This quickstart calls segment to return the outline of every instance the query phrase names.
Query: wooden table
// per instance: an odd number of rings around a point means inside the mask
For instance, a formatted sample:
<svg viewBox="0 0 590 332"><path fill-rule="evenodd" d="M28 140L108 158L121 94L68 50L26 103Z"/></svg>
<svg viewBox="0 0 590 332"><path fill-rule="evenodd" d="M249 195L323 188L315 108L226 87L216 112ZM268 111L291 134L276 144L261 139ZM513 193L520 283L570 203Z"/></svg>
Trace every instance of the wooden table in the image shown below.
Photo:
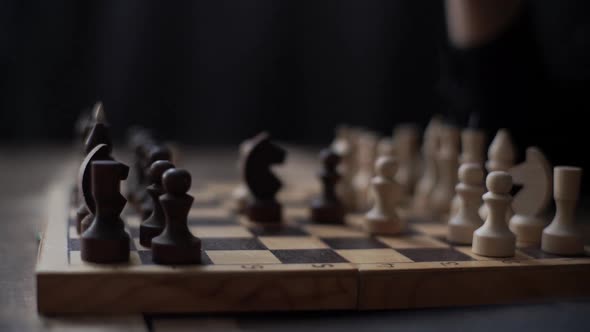
<svg viewBox="0 0 590 332"><path fill-rule="evenodd" d="M37 234L44 228L45 190L53 175L58 173L66 158L75 158L71 147L10 146L0 148L0 182L2 186L0 208L3 217L0 223L0 251L3 263L0 267L0 330L28 331L41 330L81 330L86 328L101 331L194 330L254 331L263 330L300 331L336 330L340 331L365 329L374 331L421 330L455 331L463 327L486 331L517 330L552 331L556 330L579 331L590 331L590 300L480 307L372 312L326 312L283 314L272 313L249 315L133 316L99 317L41 317L36 310L34 271L37 253ZM199 150L187 155L207 176L222 177L233 172L234 150ZM583 208L584 215L590 212ZM217 161L214 168L212 160Z"/></svg>

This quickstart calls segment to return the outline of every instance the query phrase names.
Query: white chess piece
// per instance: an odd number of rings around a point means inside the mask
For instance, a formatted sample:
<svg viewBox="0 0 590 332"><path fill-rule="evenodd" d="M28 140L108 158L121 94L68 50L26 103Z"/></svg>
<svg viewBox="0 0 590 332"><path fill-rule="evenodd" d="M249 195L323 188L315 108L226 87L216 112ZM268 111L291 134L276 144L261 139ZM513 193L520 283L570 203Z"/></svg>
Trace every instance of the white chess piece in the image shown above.
<svg viewBox="0 0 590 332"><path fill-rule="evenodd" d="M416 186L413 202L413 207L415 211L427 211L430 207L430 202L432 193L436 185L438 177L436 162L436 157L440 144L440 137L439 133L441 124L438 118L434 117L429 123L424 133L422 152L424 163L424 172L422 176L419 180Z"/></svg>
<svg viewBox="0 0 590 332"><path fill-rule="evenodd" d="M399 164L399 168L396 174L396 179L401 185L406 196L412 196L418 176L418 169L417 156L419 149L419 133L418 128L414 125L408 123L396 126L393 132L393 142L396 154Z"/></svg>
<svg viewBox="0 0 590 332"><path fill-rule="evenodd" d="M512 178L507 172L499 171L494 171L489 174L486 179L486 185L489 191L483 195L483 199L489 211L488 216L484 224L473 233L472 252L481 256L498 257L509 257L515 255L516 237L509 229L505 218L507 210L511 203L512 198L509 194L512 186Z"/></svg>
<svg viewBox="0 0 590 332"><path fill-rule="evenodd" d="M508 130L504 129L499 129L488 150L488 160L485 165L488 172L499 171L508 171L514 164L516 156L516 149ZM483 219L487 219L487 209L485 203L480 209L480 215ZM507 211L506 221L507 223L512 216L512 210L510 207Z"/></svg>
<svg viewBox="0 0 590 332"><path fill-rule="evenodd" d="M365 131L359 134L357 146L358 169L353 179L353 184L356 196L356 208L360 211L365 211L369 208L371 201L370 190L370 183L374 171L373 169L376 157L378 138L373 132Z"/></svg>
<svg viewBox="0 0 590 332"><path fill-rule="evenodd" d="M397 209L402 188L400 184L395 180L395 175L398 170L398 164L396 159L392 157L380 157L375 164L376 176L372 178L371 183L375 199L375 203L372 209L366 213L363 225L364 230L373 234L397 234L403 231L405 224L398 214Z"/></svg>
<svg viewBox="0 0 590 332"><path fill-rule="evenodd" d="M554 218L550 225L543 229L541 245L542 250L548 253L563 255L576 255L584 253L584 245L581 231L575 221L575 212L580 190L582 169L578 167L559 166L554 168L554 195L556 206L556 213Z"/></svg>
<svg viewBox="0 0 590 332"><path fill-rule="evenodd" d="M437 156L437 168L439 176L437 184L432 193L431 202L431 207L436 214L444 214L450 211L451 202L455 194L455 186L457 183L457 176L458 162L460 143L460 134L459 129L450 125L441 126L441 144Z"/></svg>
<svg viewBox="0 0 590 332"><path fill-rule="evenodd" d="M232 196L234 203L234 209L239 213L243 212L246 208L252 196L247 187L244 183L240 183L232 192ZM238 169L242 169L241 165L245 156L251 148L251 140L246 140L241 143L239 148Z"/></svg>
<svg viewBox="0 0 590 332"><path fill-rule="evenodd" d="M512 203L512 207L515 213L510 220L509 225L511 231L517 236L517 246L522 247L537 245L541 242L541 237L543 229L548 223L542 216L549 204L551 199L552 176L551 171L551 166L541 151L535 147L529 147L526 151L526 160L523 162L513 167L508 171L511 175L514 183L524 186L515 196Z"/></svg>
<svg viewBox="0 0 590 332"><path fill-rule="evenodd" d="M485 160L485 142L486 136L484 131L473 128L467 128L461 131L461 144L462 152L459 158L460 164L471 163L479 164L483 167ZM460 205L460 199L458 195L455 195L451 204L451 210L450 215L453 216L458 212Z"/></svg>
<svg viewBox="0 0 590 332"><path fill-rule="evenodd" d="M483 170L481 165L476 163L464 163L459 169L458 174L460 182L456 187L456 191L460 201L459 209L455 215L450 218L449 222L447 239L452 243L465 244L472 244L473 234L475 230L482 226L483 222L478 213L478 210L481 205L482 200L482 196L485 192L483 184L484 175Z"/></svg>

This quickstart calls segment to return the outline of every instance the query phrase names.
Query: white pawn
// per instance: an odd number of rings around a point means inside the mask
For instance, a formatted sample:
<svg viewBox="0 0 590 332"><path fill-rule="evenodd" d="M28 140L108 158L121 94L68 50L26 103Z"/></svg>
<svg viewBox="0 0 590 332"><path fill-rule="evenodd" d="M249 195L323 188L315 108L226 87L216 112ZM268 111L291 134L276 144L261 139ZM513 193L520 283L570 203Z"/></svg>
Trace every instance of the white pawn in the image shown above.
<svg viewBox="0 0 590 332"><path fill-rule="evenodd" d="M458 174L460 182L455 188L460 202L458 211L449 221L447 238L450 242L460 244L472 244L473 232L482 225L483 221L479 215L478 210L482 202L482 196L485 192L483 184L484 175L483 170L481 165L476 163L464 163L459 169Z"/></svg>
<svg viewBox="0 0 590 332"><path fill-rule="evenodd" d="M440 144L440 131L441 123L439 118L435 117L429 122L424 134L422 150L424 169L423 175L416 184L415 192L412 204L415 211L424 211L430 209L432 193L438 180L438 174L436 166L436 157Z"/></svg>
<svg viewBox="0 0 590 332"><path fill-rule="evenodd" d="M507 225L505 216L511 202L512 198L509 193L512 187L512 178L507 172L501 171L494 171L489 174L486 179L486 185L489 191L482 196L489 212L486 220L484 224L474 232L473 237L472 252L481 256L496 257L509 257L515 255L516 237L510 230Z"/></svg>
<svg viewBox="0 0 590 332"><path fill-rule="evenodd" d="M584 253L584 245L581 231L575 223L575 212L578 199L579 198L582 169L578 167L559 166L554 168L554 197L556 205L556 214L551 224L543 230L541 245L542 250L548 253L563 255L576 255Z"/></svg>
<svg viewBox="0 0 590 332"><path fill-rule="evenodd" d="M488 172L499 171L508 171L514 164L516 156L516 150L510 134L507 129L499 129L488 150L488 160L485 165ZM487 219L487 210L486 205L482 205L479 212L482 219ZM506 222L509 221L513 214L512 208L508 208L506 216Z"/></svg>
<svg viewBox="0 0 590 332"><path fill-rule="evenodd" d="M461 142L462 152L459 158L460 164L471 163L476 163L483 166L485 161L485 132L481 130L473 128L467 128L461 131ZM458 212L460 205L460 199L458 195L455 195L451 204L451 210L450 215L453 216Z"/></svg>
<svg viewBox="0 0 590 332"><path fill-rule="evenodd" d="M373 234L398 234L405 228L405 224L400 218L397 212L397 208L402 188L400 184L395 179L395 175L398 169L398 164L396 159L392 157L380 157L375 164L376 176L372 178L371 183L374 195L375 201L373 208L366 213L363 225L364 230Z"/></svg>
<svg viewBox="0 0 590 332"><path fill-rule="evenodd" d="M440 128L441 145L436 157L438 176L439 175L437 183L432 193L431 202L431 206L435 213L440 215L448 213L451 207L451 202L455 194L455 187L457 183L457 174L460 143L460 132L457 128L450 125L445 125Z"/></svg>

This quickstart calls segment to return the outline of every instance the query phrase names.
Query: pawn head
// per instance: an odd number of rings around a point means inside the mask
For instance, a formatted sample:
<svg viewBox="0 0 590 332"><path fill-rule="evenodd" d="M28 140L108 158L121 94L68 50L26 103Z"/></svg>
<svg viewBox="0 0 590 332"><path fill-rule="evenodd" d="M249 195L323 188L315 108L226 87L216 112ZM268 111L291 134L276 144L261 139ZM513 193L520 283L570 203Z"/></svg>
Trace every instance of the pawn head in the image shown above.
<svg viewBox="0 0 590 332"><path fill-rule="evenodd" d="M150 167L148 172L151 182L154 183L161 184L163 173L169 169L174 168L174 166L170 161L164 160L158 160L154 162L153 162Z"/></svg>
<svg viewBox="0 0 590 332"><path fill-rule="evenodd" d="M493 171L487 176L486 181L486 185L489 191L495 194L508 194L512 187L512 178L510 174L506 172L502 171Z"/></svg>
<svg viewBox="0 0 590 332"><path fill-rule="evenodd" d="M172 160L172 153L170 149L166 146L160 145L154 145L149 149L148 156L148 165L150 165L154 162L158 160Z"/></svg>
<svg viewBox="0 0 590 332"><path fill-rule="evenodd" d="M386 178L393 178L397 172L398 168L398 162L396 158L392 157L382 156L377 159L375 166L376 172L378 176Z"/></svg>
<svg viewBox="0 0 590 332"><path fill-rule="evenodd" d="M164 188L166 192L172 195L181 195L186 193L190 189L191 185L191 176L189 172L183 169L172 168L165 171L162 177L162 181Z"/></svg>
<svg viewBox="0 0 590 332"><path fill-rule="evenodd" d="M460 182L469 185L475 186L483 184L484 176L483 169L479 164L475 163L466 163L461 165L458 171L458 175Z"/></svg>

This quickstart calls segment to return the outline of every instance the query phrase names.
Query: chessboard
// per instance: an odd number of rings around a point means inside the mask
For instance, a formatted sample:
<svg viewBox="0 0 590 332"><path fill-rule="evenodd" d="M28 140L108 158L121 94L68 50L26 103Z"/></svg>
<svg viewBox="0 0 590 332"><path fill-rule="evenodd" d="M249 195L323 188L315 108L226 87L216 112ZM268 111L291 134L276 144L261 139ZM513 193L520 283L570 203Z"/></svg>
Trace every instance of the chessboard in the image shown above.
<svg viewBox="0 0 590 332"><path fill-rule="evenodd" d="M307 158L293 157L280 171L286 184L279 197L284 206L285 219L280 226L265 226L253 224L233 211L231 193L239 182L210 179L188 162L181 165L195 175L191 195L196 198L188 220L190 231L202 241L202 265L168 266L152 264L150 249L140 245L138 238L139 216L130 208L122 215L132 239L130 261L124 264L101 265L84 262L80 257L80 241L73 220L76 207L71 200L72 176L75 172L76 163L56 179L47 194L48 223L41 242L36 273L38 309L43 314L86 313L153 313L234 312L337 310L371 310L473 305L540 301L558 298L572 298L590 295L590 256L564 257L544 253L538 248L519 248L515 256L507 259L493 259L472 254L470 246L451 245L446 240L446 219L408 214L409 230L398 236L371 236L356 227L362 218L363 214L349 214L345 225L314 224L309 218L309 201L319 190L314 175L318 166L312 153ZM212 166L218 161L210 160Z"/></svg>

